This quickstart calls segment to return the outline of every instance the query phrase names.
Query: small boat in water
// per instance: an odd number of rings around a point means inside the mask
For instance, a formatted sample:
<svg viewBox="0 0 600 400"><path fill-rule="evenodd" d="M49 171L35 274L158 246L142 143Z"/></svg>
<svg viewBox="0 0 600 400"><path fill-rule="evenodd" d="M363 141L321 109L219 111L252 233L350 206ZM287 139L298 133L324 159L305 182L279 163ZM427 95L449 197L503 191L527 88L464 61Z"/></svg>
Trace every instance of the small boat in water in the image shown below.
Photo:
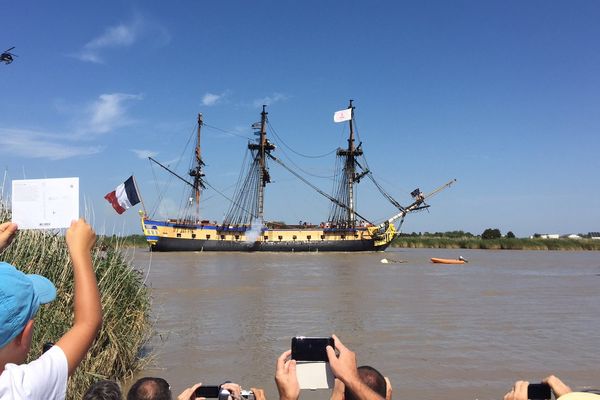
<svg viewBox="0 0 600 400"><path fill-rule="evenodd" d="M431 258L431 261L434 263L449 264L463 264L467 262L463 257L459 257L458 259L453 259L435 258Z"/></svg>

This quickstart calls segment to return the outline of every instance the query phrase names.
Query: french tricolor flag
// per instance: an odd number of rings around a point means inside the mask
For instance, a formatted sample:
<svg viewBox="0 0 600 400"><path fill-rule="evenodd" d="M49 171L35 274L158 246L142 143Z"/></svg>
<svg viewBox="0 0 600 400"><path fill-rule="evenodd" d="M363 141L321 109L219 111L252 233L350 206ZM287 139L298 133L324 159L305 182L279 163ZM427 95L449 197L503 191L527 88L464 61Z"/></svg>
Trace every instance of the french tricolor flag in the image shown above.
<svg viewBox="0 0 600 400"><path fill-rule="evenodd" d="M126 181L118 186L111 192L103 197L109 202L118 214L121 214L131 207L139 203L140 201L140 197L137 191L133 176L130 176Z"/></svg>

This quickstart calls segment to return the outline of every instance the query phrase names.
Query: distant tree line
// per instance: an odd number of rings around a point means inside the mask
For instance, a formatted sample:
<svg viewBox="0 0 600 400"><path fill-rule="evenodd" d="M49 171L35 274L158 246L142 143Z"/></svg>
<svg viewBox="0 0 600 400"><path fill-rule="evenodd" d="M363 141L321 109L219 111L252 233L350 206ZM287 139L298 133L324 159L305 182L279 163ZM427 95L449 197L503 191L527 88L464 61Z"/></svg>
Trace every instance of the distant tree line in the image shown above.
<svg viewBox="0 0 600 400"><path fill-rule="evenodd" d="M413 232L409 234L407 233L402 233L398 235L401 237L405 237L446 238L460 239L465 238L497 239L502 238L501 231L497 228L486 228L481 235L475 235L471 233L460 230L444 232L436 232L432 233L428 232L418 232L420 233ZM508 238L515 238L514 232L508 231L505 237Z"/></svg>
<svg viewBox="0 0 600 400"><path fill-rule="evenodd" d="M433 238L450 238L455 239L478 238L486 240L506 238L509 239L515 239L516 237L512 231L509 231L503 236L499 228L487 228L479 235L475 235L471 233L460 230L441 232L424 232L400 233L398 237L410 237ZM579 233L578 236L588 239L592 237L592 232L585 234ZM532 238L539 238L543 236L542 234L535 233Z"/></svg>

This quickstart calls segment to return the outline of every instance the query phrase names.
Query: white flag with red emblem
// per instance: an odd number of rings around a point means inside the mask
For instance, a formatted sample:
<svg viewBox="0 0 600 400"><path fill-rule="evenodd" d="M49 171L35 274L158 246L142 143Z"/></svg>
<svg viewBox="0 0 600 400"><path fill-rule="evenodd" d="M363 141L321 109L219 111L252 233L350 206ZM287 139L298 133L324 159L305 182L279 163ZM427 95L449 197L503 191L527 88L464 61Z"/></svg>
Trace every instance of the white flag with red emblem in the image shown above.
<svg viewBox="0 0 600 400"><path fill-rule="evenodd" d="M334 122L338 123L341 122L347 121L352 119L352 110L353 109L349 108L347 109L341 110L334 113Z"/></svg>

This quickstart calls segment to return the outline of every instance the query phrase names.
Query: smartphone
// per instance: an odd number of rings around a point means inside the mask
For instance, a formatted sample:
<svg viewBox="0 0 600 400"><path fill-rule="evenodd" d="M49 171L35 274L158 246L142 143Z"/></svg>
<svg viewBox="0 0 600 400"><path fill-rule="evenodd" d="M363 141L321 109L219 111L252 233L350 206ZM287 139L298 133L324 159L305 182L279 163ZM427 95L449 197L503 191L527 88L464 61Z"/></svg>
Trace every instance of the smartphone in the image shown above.
<svg viewBox="0 0 600 400"><path fill-rule="evenodd" d="M547 400L551 399L551 389L549 385L545 383L533 384L530 383L528 386L528 399L533 400Z"/></svg>
<svg viewBox="0 0 600 400"><path fill-rule="evenodd" d="M195 391L195 397L216 398L220 397L219 396L220 390L220 386L203 386L205 385L198 387Z"/></svg>
<svg viewBox="0 0 600 400"><path fill-rule="evenodd" d="M302 336L298 337L292 337L291 350L292 351L291 358L297 361L323 361L328 362L328 359L326 350L326 346L334 347L334 341L332 337L305 337Z"/></svg>

